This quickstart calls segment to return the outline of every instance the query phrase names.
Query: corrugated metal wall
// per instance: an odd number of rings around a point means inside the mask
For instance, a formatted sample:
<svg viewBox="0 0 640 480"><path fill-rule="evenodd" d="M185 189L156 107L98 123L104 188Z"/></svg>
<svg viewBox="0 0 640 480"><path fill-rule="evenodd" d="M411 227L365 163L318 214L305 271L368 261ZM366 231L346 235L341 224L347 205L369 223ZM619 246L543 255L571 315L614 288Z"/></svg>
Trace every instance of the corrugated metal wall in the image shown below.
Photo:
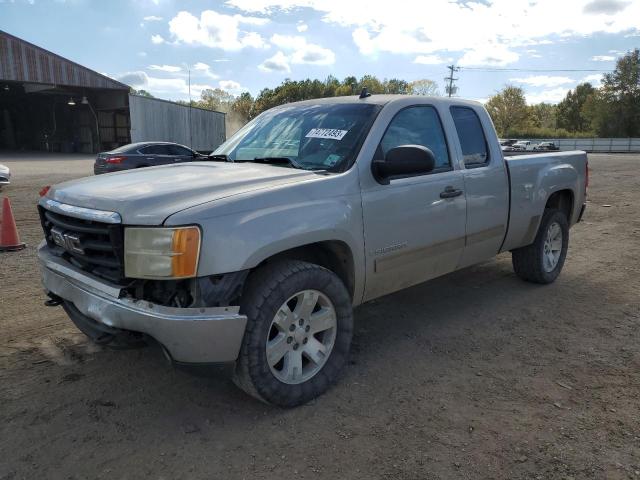
<svg viewBox="0 0 640 480"><path fill-rule="evenodd" d="M162 100L134 95L129 95L129 103L131 126L131 142L150 141L170 141L189 146L198 151L212 151L225 141L225 115L222 113L193 108Z"/></svg>
<svg viewBox="0 0 640 480"><path fill-rule="evenodd" d="M0 79L3 80L58 85L129 90L127 86L39 47L0 30Z"/></svg>

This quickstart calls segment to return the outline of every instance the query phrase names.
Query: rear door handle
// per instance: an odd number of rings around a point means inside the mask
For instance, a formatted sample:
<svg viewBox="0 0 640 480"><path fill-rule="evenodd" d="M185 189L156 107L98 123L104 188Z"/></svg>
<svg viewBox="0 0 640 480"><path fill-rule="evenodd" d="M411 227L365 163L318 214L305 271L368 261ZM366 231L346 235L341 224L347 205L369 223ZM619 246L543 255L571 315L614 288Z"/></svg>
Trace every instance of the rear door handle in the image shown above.
<svg viewBox="0 0 640 480"><path fill-rule="evenodd" d="M440 194L440 198L453 198L462 195L463 191L455 188L451 186L447 186L444 191L443 190Z"/></svg>

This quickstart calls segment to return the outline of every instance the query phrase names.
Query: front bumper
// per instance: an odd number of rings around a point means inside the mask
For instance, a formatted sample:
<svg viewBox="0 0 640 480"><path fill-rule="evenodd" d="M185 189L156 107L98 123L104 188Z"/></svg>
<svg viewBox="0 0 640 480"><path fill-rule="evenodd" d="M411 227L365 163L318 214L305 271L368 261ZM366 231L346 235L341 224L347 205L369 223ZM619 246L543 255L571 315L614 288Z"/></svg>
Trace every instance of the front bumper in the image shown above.
<svg viewBox="0 0 640 480"><path fill-rule="evenodd" d="M240 307L188 308L166 307L143 300L139 300L123 297L121 288L94 277L72 266L51 252L44 241L38 251L44 289L73 304L82 314L99 323L110 327L144 333L152 337L164 346L174 361L188 363L206 363L231 362L237 358L246 326L247 317L238 313Z"/></svg>

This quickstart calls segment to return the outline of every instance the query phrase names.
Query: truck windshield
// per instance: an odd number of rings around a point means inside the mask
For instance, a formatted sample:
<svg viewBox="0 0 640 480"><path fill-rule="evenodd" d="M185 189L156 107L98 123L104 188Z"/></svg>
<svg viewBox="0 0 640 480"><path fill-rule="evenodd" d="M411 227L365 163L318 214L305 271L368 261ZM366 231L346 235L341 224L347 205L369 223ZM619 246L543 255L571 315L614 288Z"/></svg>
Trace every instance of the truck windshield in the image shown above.
<svg viewBox="0 0 640 480"><path fill-rule="evenodd" d="M319 170L342 171L352 164L362 142L381 107L373 104L312 104L285 106L264 112L241 129L210 155L214 156L225 157L230 161L258 161L262 163L271 159L276 161L268 163L283 166L293 166L310 170Z"/></svg>

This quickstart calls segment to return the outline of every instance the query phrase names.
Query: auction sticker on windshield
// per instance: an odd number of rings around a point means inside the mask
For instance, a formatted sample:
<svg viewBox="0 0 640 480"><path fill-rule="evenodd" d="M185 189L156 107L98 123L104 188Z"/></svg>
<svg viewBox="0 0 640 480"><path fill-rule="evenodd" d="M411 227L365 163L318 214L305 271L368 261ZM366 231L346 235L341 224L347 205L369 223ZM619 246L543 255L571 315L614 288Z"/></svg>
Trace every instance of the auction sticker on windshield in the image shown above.
<svg viewBox="0 0 640 480"><path fill-rule="evenodd" d="M308 138L319 138L328 139L341 140L348 132L348 130L331 129L321 128L314 128L309 131L305 137Z"/></svg>

